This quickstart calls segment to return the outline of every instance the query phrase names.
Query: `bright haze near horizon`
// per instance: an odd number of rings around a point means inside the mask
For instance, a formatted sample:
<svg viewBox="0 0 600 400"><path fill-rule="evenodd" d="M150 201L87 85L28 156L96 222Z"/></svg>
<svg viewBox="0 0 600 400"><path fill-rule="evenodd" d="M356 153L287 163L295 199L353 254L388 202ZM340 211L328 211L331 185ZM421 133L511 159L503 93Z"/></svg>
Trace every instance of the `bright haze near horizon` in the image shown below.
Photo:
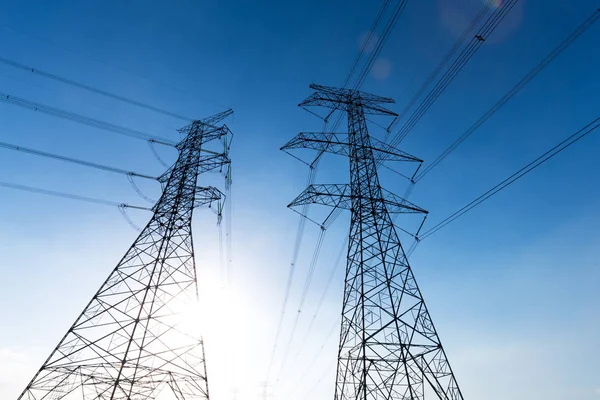
<svg viewBox="0 0 600 400"><path fill-rule="evenodd" d="M232 247L229 277L219 261L219 235L214 212L200 208L195 211L194 235L203 311L209 385L212 399L333 399L344 265L338 266L311 330L307 331L348 230L349 214L344 212L330 228L292 342L289 337L320 228L307 221L271 373L266 381L300 217L285 206L305 188L308 168L278 149L300 131L321 131L323 122L296 106L311 93L309 83L341 86L381 4L355 0L156 2L3 0L0 18L0 56L193 118L201 118L232 107L236 114L226 121L235 135L231 153L234 169L231 201ZM591 134L522 179L419 244L411 258L413 270L465 398L493 400L600 400L600 290L600 188L598 184L600 132ZM1 188L0 271L0 399L16 399L138 234L115 208ZM600 23L596 24L415 187L409 199L430 212L426 227L434 225L599 115ZM401 144L402 150L430 162L600 5L594 0L521 0ZM482 0L410 0L361 89L397 100L390 108L399 113L484 4ZM165 171L145 142L1 102L0 107L0 140L156 176ZM0 64L0 92L53 106L173 140L180 138L176 130L186 123ZM0 149L0 181L146 206L124 176ZM347 159L327 154L318 169L315 183L347 183ZM401 196L407 188L407 181L382 169L382 185ZM155 200L161 194L158 183L139 182L140 189ZM135 224L144 226L151 214L133 210L128 213ZM199 184L223 184L214 175L200 176ZM161 158L173 163L175 151L160 148ZM372 123L370 134L383 139L384 131Z"/></svg>

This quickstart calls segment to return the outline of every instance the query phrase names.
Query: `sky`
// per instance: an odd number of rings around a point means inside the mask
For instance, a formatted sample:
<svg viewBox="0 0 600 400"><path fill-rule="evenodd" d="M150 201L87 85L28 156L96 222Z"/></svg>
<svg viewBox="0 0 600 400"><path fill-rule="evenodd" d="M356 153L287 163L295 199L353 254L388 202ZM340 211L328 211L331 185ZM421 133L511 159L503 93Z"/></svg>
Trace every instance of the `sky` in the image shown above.
<svg viewBox="0 0 600 400"><path fill-rule="evenodd" d="M349 215L343 213L327 232L322 253L285 362L284 355L320 228L307 222L280 339L268 381L267 375L300 217L285 206L305 188L308 167L278 149L297 133L322 130L322 122L296 105L310 94L309 83L341 86L381 3L350 0L287 2L266 1L85 1L2 1L0 56L191 117L200 118L232 107L236 114L227 122L235 136L231 153L234 169L231 203L231 275L225 280L218 252L218 230L213 212L202 208L195 211L194 233L200 285L205 304L207 362L211 397L215 399L332 399L344 270L334 262L347 234ZM598 184L600 136L596 132L421 243L411 257L412 267L465 398L532 400L600 400L600 318L597 311L600 300L600 221ZM0 210L0 399L16 398L138 234L114 208L0 188L2 203ZM600 55L595 50L600 37L599 24L593 27L415 187L409 199L430 212L426 227L439 221L598 116ZM428 162L435 158L599 5L592 0L521 0L401 145L403 150ZM412 0L407 7L361 89L395 99L394 112L402 109L484 3L480 0ZM144 142L1 102L0 107L0 140L157 176L164 169ZM0 65L0 91L174 140L184 122ZM147 206L122 176L0 149L0 181ZM348 176L346 160L329 154L318 169L316 183L347 183ZM402 196L406 181L382 171L382 185ZM307 331L332 270L334 278L311 330ZM138 182L149 197L158 198L161 188L153 182ZM130 211L135 224L142 225L151 217L146 211ZM171 149L157 150L170 163L177 157ZM383 138L383 130L371 125L372 136ZM216 176L200 177L200 184L216 182Z"/></svg>

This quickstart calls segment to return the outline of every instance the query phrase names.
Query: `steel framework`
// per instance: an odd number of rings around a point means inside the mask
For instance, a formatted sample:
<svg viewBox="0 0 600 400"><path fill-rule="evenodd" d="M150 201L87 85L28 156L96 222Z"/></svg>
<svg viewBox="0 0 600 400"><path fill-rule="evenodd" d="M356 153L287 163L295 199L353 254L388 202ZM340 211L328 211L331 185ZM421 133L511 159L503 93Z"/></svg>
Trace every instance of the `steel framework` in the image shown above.
<svg viewBox="0 0 600 400"><path fill-rule="evenodd" d="M394 226L390 213L427 213L423 209L381 188L377 170L378 162L385 160L416 162L420 160L370 137L364 114L397 115L380 105L395 102L391 99L347 89L341 89L312 84L314 93L301 103L300 107L321 106L347 113L348 134L320 133L301 133L285 145L281 149L308 148L347 156L350 161L350 185L311 185L288 206L292 207L314 203L350 209L351 217L335 394L335 400L381 400L385 399L420 400L431 397L447 400L462 400L463 398Z"/></svg>
<svg viewBox="0 0 600 400"><path fill-rule="evenodd" d="M223 153L204 151L203 146L209 141L228 137L231 133L226 125L214 126L230 114L231 110L197 121L179 130L186 137L176 146L180 157L159 179L163 187L162 196L153 208L154 215L115 268L18 398L24 400L135 400L160 399L197 400L209 398L203 339L187 322L186 318L198 318L191 313L198 301L197 279L191 227L193 208L221 201L225 198L216 187L197 187L197 178L199 173L230 165L226 148Z"/></svg>

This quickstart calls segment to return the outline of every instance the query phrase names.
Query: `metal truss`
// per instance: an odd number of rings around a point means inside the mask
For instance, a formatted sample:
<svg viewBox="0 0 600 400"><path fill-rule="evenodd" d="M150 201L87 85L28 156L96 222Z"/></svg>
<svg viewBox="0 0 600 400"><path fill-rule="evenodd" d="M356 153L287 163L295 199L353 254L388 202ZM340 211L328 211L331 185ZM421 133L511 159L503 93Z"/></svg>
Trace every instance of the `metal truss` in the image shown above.
<svg viewBox="0 0 600 400"><path fill-rule="evenodd" d="M335 400L422 400L426 397L447 400L463 400L462 395L428 311L390 216L391 212L412 213L427 213L423 209L381 188L377 170L378 160L421 161L416 158L373 139L368 132L365 114L397 115L379 105L383 103L393 103L392 99L376 96L353 90L311 85L315 92L299 105L303 107L322 106L347 112L349 134L300 134L283 148L309 148L348 156L350 163L350 185L311 185L291 203L290 207L314 203L351 210L351 219L335 392Z"/></svg>
<svg viewBox="0 0 600 400"><path fill-rule="evenodd" d="M299 148L307 148L331 153L340 155L349 156L351 151L351 147L348 142L348 134L320 132L315 133L307 132L302 132L280 149L285 150ZM401 151L385 143L374 138L371 138L371 144L370 149L373 153L373 157L378 161L406 161L421 162L423 161L407 153Z"/></svg>
<svg viewBox="0 0 600 400"><path fill-rule="evenodd" d="M209 400L209 395L203 339L187 322L198 317L191 312L198 301L197 279L192 238L192 215L195 207L223 200L223 194L215 187L197 187L197 178L199 173L227 165L230 161L226 154L206 153L202 146L209 141L231 134L226 126L214 127L231 112L226 112L201 121L196 121L180 131L187 135L177 146L180 154L176 162L160 179L163 186L162 196L153 208L154 214L152 218L19 397L18 400Z"/></svg>
<svg viewBox="0 0 600 400"><path fill-rule="evenodd" d="M318 204L352 210L353 204L357 201L372 201L372 197L362 199L355 196L361 196L361 194L352 194L351 185L345 184L312 184L287 206L291 207L309 204ZM373 200L384 204L388 213L420 213L427 214L427 211L400 197L384 189L381 189L382 197Z"/></svg>

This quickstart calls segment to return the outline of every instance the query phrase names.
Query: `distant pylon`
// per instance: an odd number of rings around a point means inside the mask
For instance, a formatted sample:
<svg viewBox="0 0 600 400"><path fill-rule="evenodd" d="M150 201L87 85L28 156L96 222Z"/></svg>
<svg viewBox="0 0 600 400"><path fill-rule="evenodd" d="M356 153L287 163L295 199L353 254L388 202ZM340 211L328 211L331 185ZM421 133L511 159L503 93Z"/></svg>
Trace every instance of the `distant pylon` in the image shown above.
<svg viewBox="0 0 600 400"><path fill-rule="evenodd" d="M303 107L322 106L347 112L348 133L301 133L281 149L308 148L347 156L350 161L350 184L311 185L291 203L290 207L314 203L351 210L351 218L335 394L335 400L421 400L428 398L451 400L463 400L462 395L411 269L389 213L427 213L423 209L381 188L376 163L384 161L422 161L369 136L365 114L396 115L379 104L395 102L391 99L353 90L311 85L315 92L299 105Z"/></svg>
<svg viewBox="0 0 600 400"><path fill-rule="evenodd" d="M204 400L209 398L203 338L189 326L189 321L199 318L192 312L198 301L197 279L192 238L192 213L196 206L207 205L224 200L222 193L214 187L197 187L197 178L199 173L230 165L227 152L204 151L203 146L210 141L227 137L231 134L226 125L214 126L232 112L228 111L206 119L195 121L179 131L186 136L177 146L180 155L174 165L159 178L163 187L162 196L153 209L154 215L124 256L27 386L18 399L23 400Z"/></svg>

